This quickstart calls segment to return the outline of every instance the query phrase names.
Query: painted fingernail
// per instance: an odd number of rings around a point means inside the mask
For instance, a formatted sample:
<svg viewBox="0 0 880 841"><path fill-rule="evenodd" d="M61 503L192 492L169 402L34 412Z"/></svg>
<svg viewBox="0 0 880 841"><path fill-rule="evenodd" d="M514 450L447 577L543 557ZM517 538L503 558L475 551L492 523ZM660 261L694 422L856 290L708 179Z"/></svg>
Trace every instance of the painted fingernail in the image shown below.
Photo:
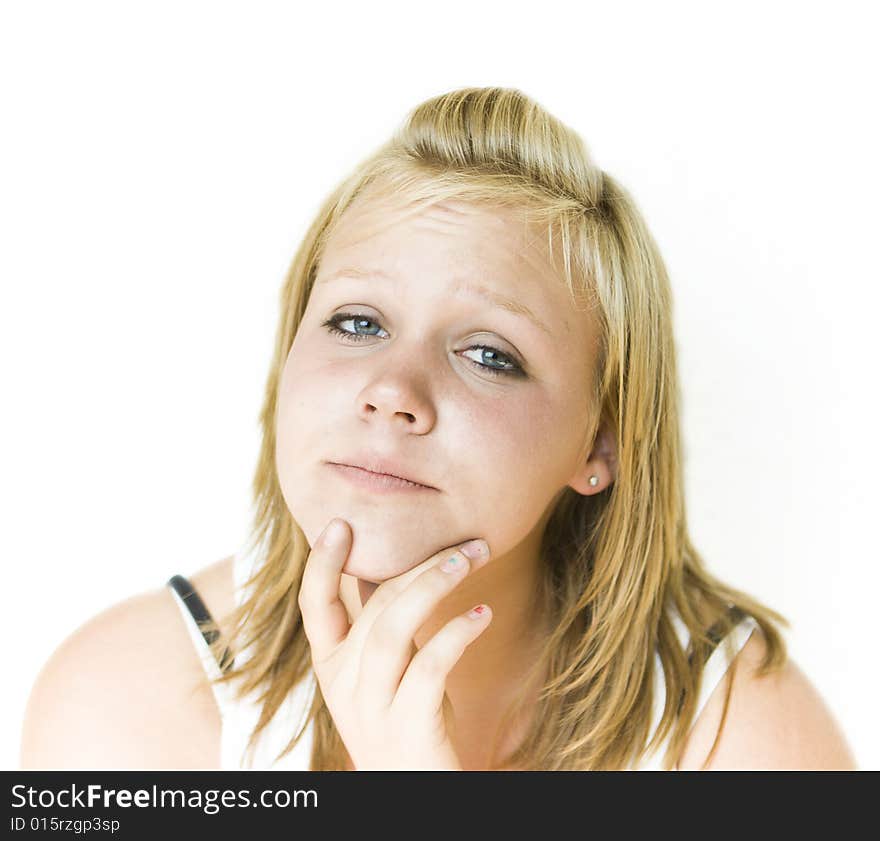
<svg viewBox="0 0 880 841"><path fill-rule="evenodd" d="M461 546L460 551L468 558L473 561L489 556L489 548L487 542L482 539L475 539Z"/></svg>
<svg viewBox="0 0 880 841"><path fill-rule="evenodd" d="M440 567L441 571L449 573L457 571L464 568L464 561L457 555L453 555L441 562Z"/></svg>
<svg viewBox="0 0 880 841"><path fill-rule="evenodd" d="M489 610L488 606L484 604L479 604L473 608L468 612L467 617L473 619L477 619L485 615Z"/></svg>

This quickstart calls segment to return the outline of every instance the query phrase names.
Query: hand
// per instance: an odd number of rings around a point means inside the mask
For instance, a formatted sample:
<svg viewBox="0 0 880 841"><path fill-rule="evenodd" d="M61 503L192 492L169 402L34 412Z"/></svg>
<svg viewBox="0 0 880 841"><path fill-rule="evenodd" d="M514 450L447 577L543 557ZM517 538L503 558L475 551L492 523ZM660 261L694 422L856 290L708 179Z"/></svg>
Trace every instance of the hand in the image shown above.
<svg viewBox="0 0 880 841"><path fill-rule="evenodd" d="M490 624L491 610L486 606L474 617L465 613L448 622L419 650L412 639L442 599L469 573L489 561L489 552L471 562L457 546L437 553L411 570L383 582L373 592L352 625L339 593L340 577L352 545L350 525L337 517L322 532L307 559L298 601L311 651L314 672L331 715L356 770L462 770L450 737L454 724L451 705L445 691L446 679L468 645ZM451 558L456 560L451 572L441 571L440 564Z"/></svg>

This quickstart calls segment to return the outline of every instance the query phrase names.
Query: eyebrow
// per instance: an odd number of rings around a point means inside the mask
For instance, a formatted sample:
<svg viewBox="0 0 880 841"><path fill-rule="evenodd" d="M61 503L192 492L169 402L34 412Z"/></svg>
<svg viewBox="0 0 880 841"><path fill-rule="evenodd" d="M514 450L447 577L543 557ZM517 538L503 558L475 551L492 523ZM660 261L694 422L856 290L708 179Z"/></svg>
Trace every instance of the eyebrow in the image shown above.
<svg viewBox="0 0 880 841"><path fill-rule="evenodd" d="M527 319L551 337L552 333L548 326L535 315L530 308L516 300L472 281L462 281L457 284L454 291L468 293L473 296L481 298L509 312ZM366 270L351 268L343 268L332 273L328 276L319 280L316 285L325 285L335 280L343 278L355 280L372 280L376 279L391 281L395 279L383 271L375 269Z"/></svg>

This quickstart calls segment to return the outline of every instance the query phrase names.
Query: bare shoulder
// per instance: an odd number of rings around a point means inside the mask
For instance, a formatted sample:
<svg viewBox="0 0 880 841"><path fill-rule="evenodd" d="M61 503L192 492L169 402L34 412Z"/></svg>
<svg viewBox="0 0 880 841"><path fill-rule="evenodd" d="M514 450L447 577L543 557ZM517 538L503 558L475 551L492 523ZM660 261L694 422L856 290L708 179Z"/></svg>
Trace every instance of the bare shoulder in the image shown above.
<svg viewBox="0 0 880 841"><path fill-rule="evenodd" d="M678 768L682 770L702 770L718 731L731 672L733 679L728 714L714 755L705 770L854 770L855 761L841 728L819 693L795 662L789 659L782 669L766 676L758 676L757 671L766 651L765 637L757 628L735 658L736 668L728 671L713 692L692 728Z"/></svg>
<svg viewBox="0 0 880 841"><path fill-rule="evenodd" d="M62 641L43 666L30 692L23 723L20 760L22 769L183 769L220 767L220 720L216 702L178 605L169 587L162 586L116 603L85 622ZM232 562L231 556L187 576L221 627L233 605Z"/></svg>

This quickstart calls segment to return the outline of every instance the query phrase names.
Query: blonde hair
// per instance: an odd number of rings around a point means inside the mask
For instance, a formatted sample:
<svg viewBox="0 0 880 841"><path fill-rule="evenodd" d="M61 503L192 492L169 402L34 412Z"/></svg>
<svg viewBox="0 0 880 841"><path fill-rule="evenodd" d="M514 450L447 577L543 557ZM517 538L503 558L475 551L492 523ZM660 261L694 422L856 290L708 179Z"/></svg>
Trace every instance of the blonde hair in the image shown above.
<svg viewBox="0 0 880 841"><path fill-rule="evenodd" d="M685 513L678 389L669 279L659 250L632 198L614 179L595 165L580 137L519 90L493 87L455 90L417 105L394 136L342 181L323 204L296 252L280 296L281 317L261 413L262 444L253 484L255 511L250 546L259 548L260 563L246 586L249 592L230 618L231 636L214 640L216 653L249 651L249 659L228 670L217 682L236 681L238 698L256 691L262 711L246 748L250 751L288 693L309 674L311 658L298 607L298 592L310 545L283 501L275 466L277 398L281 373L308 301L325 243L347 207L366 191L410 197L414 209L449 198L517 209L546 232L551 251L562 257L562 272L574 306L591 311L600 332L599 358L593 381L583 385L591 420L583 441L592 442L603 418L615 433L618 461L617 478L604 492L586 496L566 487L559 495L541 542L544 576L540 600L551 623L544 646L505 721L522 713L529 688L540 688L527 735L515 752L492 766L548 770L628 769L670 735L662 767L673 768L681 758L700 692L704 661L715 643L743 614L753 616L766 642L760 675L784 665L787 648L774 622L788 626L786 618L710 575L688 536ZM344 770L347 754L318 687L303 725L278 756L290 751L313 722L312 770ZM667 686L662 716L650 742L656 652ZM691 635L685 652L673 625L676 613ZM718 736L726 719L731 680Z"/></svg>

